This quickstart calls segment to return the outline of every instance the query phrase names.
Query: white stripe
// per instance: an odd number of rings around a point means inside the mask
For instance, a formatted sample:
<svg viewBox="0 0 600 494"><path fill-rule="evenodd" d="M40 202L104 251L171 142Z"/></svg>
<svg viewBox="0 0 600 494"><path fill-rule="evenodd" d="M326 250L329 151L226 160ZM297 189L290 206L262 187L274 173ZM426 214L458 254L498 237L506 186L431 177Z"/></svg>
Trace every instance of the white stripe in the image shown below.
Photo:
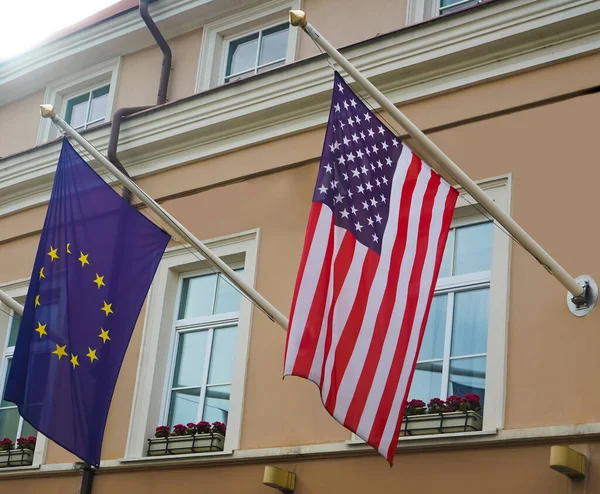
<svg viewBox="0 0 600 494"><path fill-rule="evenodd" d="M360 376L362 371L373 333L376 318L385 291L392 250L396 237L398 226L399 211L402 190L413 155L406 145L404 146L398 161L392 182L389 214L384 234L382 240L382 249L378 266L368 297L367 306L361 327L350 359L345 373L339 385L335 409L333 415L343 423L354 394Z"/></svg>
<svg viewBox="0 0 600 494"><path fill-rule="evenodd" d="M329 392L331 384L331 374L335 356L335 352L342 332L346 324L349 315L354 305L362 273L365 258L369 249L361 243L355 241L355 246L353 256L345 279L340 291L335 305L333 309L332 334L332 340L329 353L327 357L323 379L323 386L321 390L322 402L326 402Z"/></svg>
<svg viewBox="0 0 600 494"><path fill-rule="evenodd" d="M330 270L326 302L318 341L316 350L311 367L308 379L320 386L321 373L323 368L325 339L327 331L327 326L333 293L333 282L334 280L333 271L337 255L344 236L347 232L345 229L334 227L333 233L334 241L334 245Z"/></svg>
<svg viewBox="0 0 600 494"><path fill-rule="evenodd" d="M331 225L333 218L332 210L324 204L321 209L309 251L296 301L293 319L290 324L288 338L289 338L285 364L284 374L288 375L292 373L305 329L307 319L313 302L316 289L325 257Z"/></svg>
<svg viewBox="0 0 600 494"><path fill-rule="evenodd" d="M423 166L418 176L410 207L406 244L398 279L396 296L393 309L376 371L357 431L358 436L369 437L386 384L396 349L405 312L408 294L409 284L414 264L418 238L419 226L422 216L423 200L431 174L431 168Z"/></svg>
<svg viewBox="0 0 600 494"><path fill-rule="evenodd" d="M415 317L400 378L393 402L380 443L379 450L382 455L386 456L392 440L397 440L394 436L400 411L416 355L419 338L432 283L434 283L433 276L446 199L450 189L447 184L441 183L438 189L434 203L428 241L428 246L423 270L420 282L420 289L418 303Z"/></svg>

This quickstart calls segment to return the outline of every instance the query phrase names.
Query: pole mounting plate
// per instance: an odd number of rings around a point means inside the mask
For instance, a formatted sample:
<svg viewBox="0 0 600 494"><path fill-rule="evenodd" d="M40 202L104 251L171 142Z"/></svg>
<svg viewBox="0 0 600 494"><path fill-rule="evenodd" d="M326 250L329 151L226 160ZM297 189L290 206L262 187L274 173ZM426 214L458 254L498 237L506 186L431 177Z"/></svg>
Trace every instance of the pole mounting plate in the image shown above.
<svg viewBox="0 0 600 494"><path fill-rule="evenodd" d="M567 293L567 304L572 314L578 317L583 317L590 313L596 305L598 298L598 285L592 277L588 275L581 275L576 278L576 281L585 286L584 293L578 297L574 297L571 293Z"/></svg>

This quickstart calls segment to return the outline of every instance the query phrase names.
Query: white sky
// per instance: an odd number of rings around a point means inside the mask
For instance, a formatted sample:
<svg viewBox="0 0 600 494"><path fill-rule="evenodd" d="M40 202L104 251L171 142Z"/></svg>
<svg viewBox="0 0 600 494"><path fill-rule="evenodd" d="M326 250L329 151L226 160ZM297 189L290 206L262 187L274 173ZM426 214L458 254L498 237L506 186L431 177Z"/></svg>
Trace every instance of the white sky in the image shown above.
<svg viewBox="0 0 600 494"><path fill-rule="evenodd" d="M117 3L120 0L0 0L0 61L14 56L26 51L39 43L54 32L58 31L110 5Z"/></svg>

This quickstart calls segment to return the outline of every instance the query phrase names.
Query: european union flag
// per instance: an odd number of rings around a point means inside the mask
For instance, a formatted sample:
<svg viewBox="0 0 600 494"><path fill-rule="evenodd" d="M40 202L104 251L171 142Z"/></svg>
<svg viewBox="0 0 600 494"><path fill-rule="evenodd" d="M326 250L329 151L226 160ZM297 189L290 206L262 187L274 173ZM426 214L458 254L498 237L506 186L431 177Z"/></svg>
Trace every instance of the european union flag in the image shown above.
<svg viewBox="0 0 600 494"><path fill-rule="evenodd" d="M118 195L77 153L64 138L51 196L32 274L19 333L4 397L17 405L23 418L46 436L90 464L99 466L102 441L110 404L121 365L134 327L154 275L170 237Z"/></svg>

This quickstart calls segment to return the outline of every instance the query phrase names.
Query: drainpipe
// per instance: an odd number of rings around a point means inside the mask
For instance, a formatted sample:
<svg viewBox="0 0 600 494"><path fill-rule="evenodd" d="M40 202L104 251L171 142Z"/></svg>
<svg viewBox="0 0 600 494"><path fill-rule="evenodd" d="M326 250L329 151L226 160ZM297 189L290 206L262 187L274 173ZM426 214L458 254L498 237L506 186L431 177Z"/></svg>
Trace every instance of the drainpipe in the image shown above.
<svg viewBox="0 0 600 494"><path fill-rule="evenodd" d="M152 18L148 10L148 4L155 0L139 0L139 9L141 17L163 53L163 57L157 97L157 106L166 103L169 78L171 69L172 55L171 49ZM123 166L117 156L117 150L121 121L127 116L153 107L151 106L127 107L121 108L115 111L112 119L111 130L107 154L110 161L129 177L128 173ZM131 192L127 189L123 189L122 197L131 203Z"/></svg>

